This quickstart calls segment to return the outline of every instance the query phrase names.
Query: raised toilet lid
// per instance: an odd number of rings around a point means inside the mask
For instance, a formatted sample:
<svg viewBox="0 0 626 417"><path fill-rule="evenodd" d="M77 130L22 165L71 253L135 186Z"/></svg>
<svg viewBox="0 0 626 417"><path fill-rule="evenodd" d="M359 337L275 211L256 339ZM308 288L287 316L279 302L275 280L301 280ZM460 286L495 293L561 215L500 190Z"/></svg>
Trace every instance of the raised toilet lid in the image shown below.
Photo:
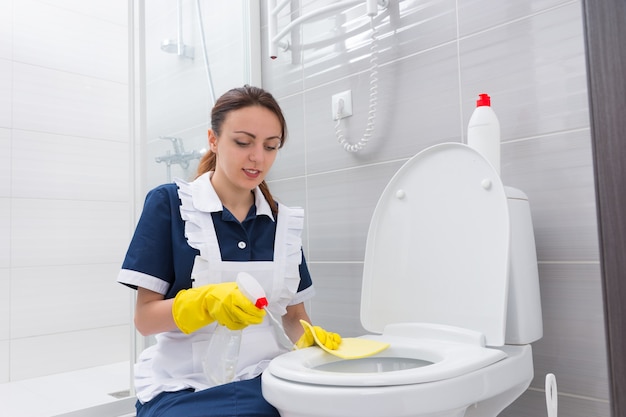
<svg viewBox="0 0 626 417"><path fill-rule="evenodd" d="M373 215L368 234L364 266L361 306L361 321L364 328L373 333L381 333L387 324L411 322L443 324L476 331L484 335L488 346L500 346L504 344L507 305L508 276L509 220L506 194L498 174L488 161L472 148L460 143L444 143L427 148L406 162L390 181L380 198Z"/></svg>

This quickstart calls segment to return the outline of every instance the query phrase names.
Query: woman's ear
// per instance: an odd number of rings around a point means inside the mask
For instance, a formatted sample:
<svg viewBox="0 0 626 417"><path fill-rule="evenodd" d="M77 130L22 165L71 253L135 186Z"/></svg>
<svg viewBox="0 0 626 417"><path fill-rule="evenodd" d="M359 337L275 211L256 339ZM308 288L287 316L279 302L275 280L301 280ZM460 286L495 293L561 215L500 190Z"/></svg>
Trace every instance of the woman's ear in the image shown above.
<svg viewBox="0 0 626 417"><path fill-rule="evenodd" d="M208 133L208 138L209 148L213 153L217 153L217 138L213 130L209 128Z"/></svg>

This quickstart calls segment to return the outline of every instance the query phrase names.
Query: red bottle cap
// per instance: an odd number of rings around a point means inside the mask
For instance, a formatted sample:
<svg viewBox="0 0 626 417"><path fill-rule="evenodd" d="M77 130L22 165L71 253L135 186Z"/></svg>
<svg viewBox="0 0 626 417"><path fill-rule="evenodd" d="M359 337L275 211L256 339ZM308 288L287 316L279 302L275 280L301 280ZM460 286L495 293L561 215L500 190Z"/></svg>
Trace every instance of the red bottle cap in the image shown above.
<svg viewBox="0 0 626 417"><path fill-rule="evenodd" d="M266 298L264 297L257 299L255 305L258 309L262 309L266 307L268 304L268 302Z"/></svg>
<svg viewBox="0 0 626 417"><path fill-rule="evenodd" d="M486 106L490 106L490 96L487 94L479 94L479 98L476 103L477 105L477 107Z"/></svg>

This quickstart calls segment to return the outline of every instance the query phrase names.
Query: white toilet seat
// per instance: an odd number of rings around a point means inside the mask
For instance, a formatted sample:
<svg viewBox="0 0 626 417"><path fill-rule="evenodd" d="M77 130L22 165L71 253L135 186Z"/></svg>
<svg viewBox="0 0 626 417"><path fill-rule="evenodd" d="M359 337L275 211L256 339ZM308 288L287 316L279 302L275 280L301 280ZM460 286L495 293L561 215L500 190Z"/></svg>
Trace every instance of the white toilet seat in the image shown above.
<svg viewBox="0 0 626 417"><path fill-rule="evenodd" d="M391 343L391 347L369 358L345 360L329 355L319 348L312 348L294 351L280 356L273 360L266 371L279 378L295 382L317 385L338 386L389 386L415 384L437 381L456 377L488 366L508 356L501 350L484 347L484 338L478 333L448 326L407 323L387 326L383 334L363 336L369 339ZM388 366L396 369L381 372L375 369Z"/></svg>
<svg viewBox="0 0 626 417"><path fill-rule="evenodd" d="M264 372L262 378L262 388L264 397L286 417L322 416L327 417L369 417L392 416L396 417L433 416L459 416L470 405L501 395L510 399L502 401L507 405L524 392L528 387L533 377L532 352L530 345L504 346L498 349L503 351L507 357L484 368L449 379L425 383L393 386L360 386L360 387L321 385L293 382L277 377L270 372ZM471 415L495 416L501 411L497 404L493 404L497 412L488 412L489 406L485 407L479 404L477 409L479 414Z"/></svg>
<svg viewBox="0 0 626 417"><path fill-rule="evenodd" d="M433 146L422 151L405 163L390 180L380 197L373 214L368 233L364 262L360 317L363 328L371 333L380 334L386 325L403 322L443 324L477 331L484 335L489 346L500 346L504 344L507 306L510 228L507 196L500 178L490 163L475 150L461 143L446 143Z"/></svg>

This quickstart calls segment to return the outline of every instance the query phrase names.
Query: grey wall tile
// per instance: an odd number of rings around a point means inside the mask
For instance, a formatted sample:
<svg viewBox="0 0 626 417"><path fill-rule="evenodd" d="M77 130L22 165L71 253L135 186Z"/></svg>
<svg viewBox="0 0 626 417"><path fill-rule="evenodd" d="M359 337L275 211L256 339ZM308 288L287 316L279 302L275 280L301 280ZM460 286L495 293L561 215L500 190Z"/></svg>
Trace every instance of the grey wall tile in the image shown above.
<svg viewBox="0 0 626 417"><path fill-rule="evenodd" d="M311 262L309 267L316 290L316 295L311 302L309 313L313 323L321 326L330 331L336 332L345 337L354 337L368 333L362 326L359 318L363 263L327 263Z"/></svg>
<svg viewBox="0 0 626 417"><path fill-rule="evenodd" d="M305 209L305 225L302 234L303 250L308 263L309 253L308 246L309 216L309 206L307 203L307 198L306 177L300 177L283 180L268 181L268 185L274 198L282 204L291 207L300 207Z"/></svg>
<svg viewBox="0 0 626 417"><path fill-rule="evenodd" d="M331 95L351 89L354 115L343 120L339 128L349 143L357 143L366 130L370 95L368 74L356 74L351 77L305 92L305 103L307 134L307 173L311 174L349 167L410 157L429 145L445 141L461 141L461 130L458 101L458 70L455 45L447 45L381 67L378 77L378 100L374 131L366 148L357 154L345 152L338 142L336 132L336 122L332 120ZM437 84L425 81L437 78Z"/></svg>
<svg viewBox="0 0 626 417"><path fill-rule="evenodd" d="M120 83L32 65L21 64L15 61L13 65L12 116L12 128L116 141L128 143L128 86Z"/></svg>
<svg viewBox="0 0 626 417"><path fill-rule="evenodd" d="M9 197L11 193L11 168L12 170L11 161L12 135L12 131L8 129L0 128L0 197Z"/></svg>
<svg viewBox="0 0 626 417"><path fill-rule="evenodd" d="M558 415L571 417L574 416L579 416L583 417L588 416L610 416L610 407L607 401L575 397L567 395L559 395L558 400ZM517 400L502 412L499 417L534 417L547 416L545 395L543 390L528 390ZM559 375L557 374L557 385L560 383ZM541 378L545 378L544 374Z"/></svg>
<svg viewBox="0 0 626 417"><path fill-rule="evenodd" d="M373 165L312 176L308 180L308 227L311 261L363 261L367 234L372 214L382 192L393 175L401 166L401 161L383 164Z"/></svg>
<svg viewBox="0 0 626 417"><path fill-rule="evenodd" d="M0 2L0 59L10 59L12 55L13 35L13 13L12 15L13 2Z"/></svg>
<svg viewBox="0 0 626 417"><path fill-rule="evenodd" d="M534 344L535 378L531 385L543 388L543 379L546 373L554 373L557 377L560 391L581 396L606 400L609 398L607 379L606 357L604 335L604 318L599 264L539 264L544 330L544 337Z"/></svg>
<svg viewBox="0 0 626 417"><path fill-rule="evenodd" d="M125 202L93 201L13 198L11 202L11 229L20 233L11 233L11 268L21 267L52 266L84 264L118 263L123 259L126 248L129 224L129 204Z"/></svg>
<svg viewBox="0 0 626 417"><path fill-rule="evenodd" d="M589 121L582 19L579 3L570 4L459 40L463 115L466 124L469 119L478 93L489 93L492 97L492 105L500 120L503 141L563 130L588 127Z"/></svg>
<svg viewBox="0 0 626 417"><path fill-rule="evenodd" d="M130 186L129 169L128 144L120 142L51 134L33 131L13 130L13 137L11 174L12 194L13 198L43 198L124 201L128 198ZM95 153L99 158L92 158Z"/></svg>
<svg viewBox="0 0 626 417"><path fill-rule="evenodd" d="M0 128L12 128L12 99L13 65L11 61L0 58Z"/></svg>
<svg viewBox="0 0 626 417"><path fill-rule="evenodd" d="M11 335L10 322L10 318L11 301L10 296L11 292L10 273L10 269L4 265L3 261L0 270L0 319L0 341L8 341ZM9 364L9 359L8 354L5 356L0 355L0 381L8 380L8 373L5 380L5 374L2 372L4 368L3 364ZM2 202L0 199L0 211ZM3 353L1 349L0 350Z"/></svg>
<svg viewBox="0 0 626 417"><path fill-rule="evenodd" d="M65 5L60 7L54 2L37 2L30 0L14 3L13 18L15 27L20 29L13 32L13 61L99 78L126 84L128 80L128 27L103 19L104 13L85 13L86 6L75 11ZM124 2L117 0L110 3L110 10L114 10L118 18L125 16ZM58 24L69 21L76 22L72 25Z"/></svg>
<svg viewBox="0 0 626 417"><path fill-rule="evenodd" d="M8 272L11 265L11 203L10 198L0 197L0 268L7 268L6 278L8 283L9 276Z"/></svg>
<svg viewBox="0 0 626 417"><path fill-rule="evenodd" d="M293 177L302 176L305 174L306 158L306 151L305 140L306 136L305 117L303 94L292 95L281 99L277 99L285 117L287 125L288 135L286 143L279 151L277 158L270 172L270 179L283 179Z"/></svg>
<svg viewBox="0 0 626 417"><path fill-rule="evenodd" d="M514 1L488 0L458 0L458 5L459 27L459 35L463 37L475 32L512 22L516 20L536 14L564 3L570 3L572 0L536 0Z"/></svg>
<svg viewBox="0 0 626 417"><path fill-rule="evenodd" d="M281 203L291 207L300 207L307 208L307 197L306 178L302 176L302 177L277 180L268 180L268 185L274 198Z"/></svg>
<svg viewBox="0 0 626 417"><path fill-rule="evenodd" d="M29 302L15 302L10 304L11 338L16 339L109 327L116 325L130 325L130 316L127 310L118 307L128 303L129 295L127 289L112 280L120 270L119 262L88 265L70 265L15 268L12 272L11 289L11 300L29 300ZM98 296L94 297L84 296L87 291ZM57 288L64 288L56 295Z"/></svg>
<svg viewBox="0 0 626 417"><path fill-rule="evenodd" d="M592 159L591 154L590 132L585 130L567 132L515 142L505 143L502 147L502 176L505 184L521 189L528 195L532 213L537 245L538 257L540 261L556 261L599 260Z"/></svg>
<svg viewBox="0 0 626 417"><path fill-rule="evenodd" d="M119 325L81 331L15 339L10 341L11 361L10 373L12 381L16 381L33 378L40 376L66 372L128 360L128 349L131 333L128 325ZM42 347L45 347L45 351L42 355Z"/></svg>

